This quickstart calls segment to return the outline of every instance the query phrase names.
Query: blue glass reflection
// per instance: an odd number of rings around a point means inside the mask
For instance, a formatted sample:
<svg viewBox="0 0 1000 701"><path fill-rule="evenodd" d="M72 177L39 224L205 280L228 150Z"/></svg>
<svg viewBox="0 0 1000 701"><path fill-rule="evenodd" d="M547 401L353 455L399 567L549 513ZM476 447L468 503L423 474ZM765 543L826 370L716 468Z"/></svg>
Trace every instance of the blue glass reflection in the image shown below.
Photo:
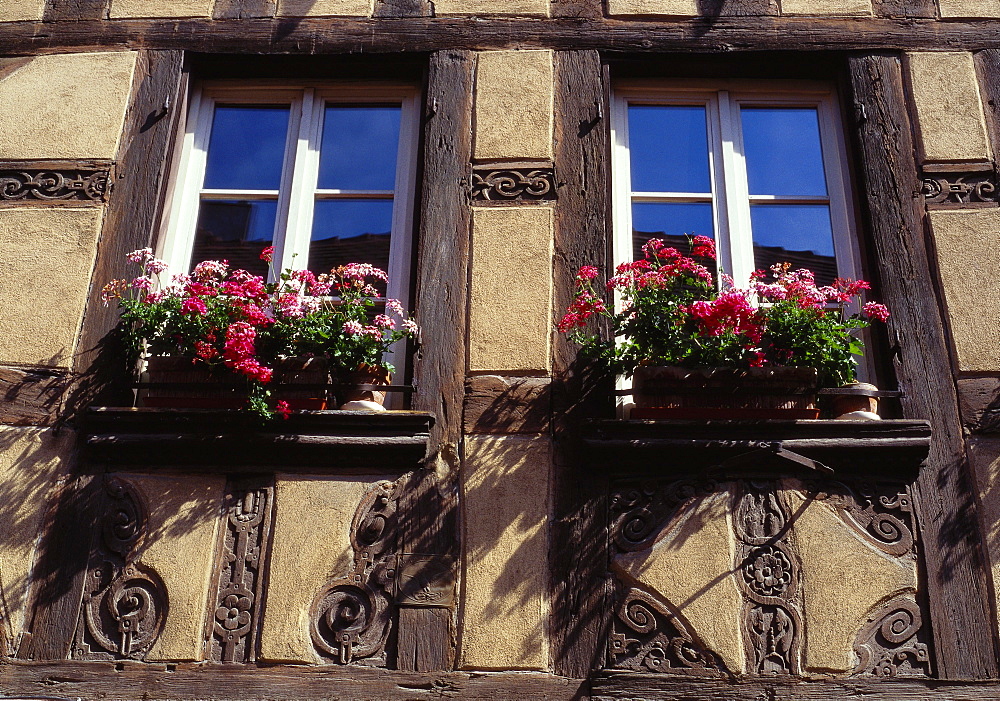
<svg viewBox="0 0 1000 701"><path fill-rule="evenodd" d="M397 106L337 106L327 106L325 111L318 187L322 189L365 190L394 190L401 109Z"/></svg>
<svg viewBox="0 0 1000 701"><path fill-rule="evenodd" d="M277 209L277 204L274 200L264 201L213 200L201 202L192 255L192 266L203 260L228 260L233 268L241 268L262 276L267 275L267 264L259 259L260 252L272 243Z"/></svg>
<svg viewBox="0 0 1000 701"><path fill-rule="evenodd" d="M289 106L216 106L208 152L204 188L213 189L277 190L280 186L289 117Z"/></svg>
<svg viewBox="0 0 1000 701"><path fill-rule="evenodd" d="M393 201L389 200L320 200L316 203L309 255L309 269L319 273L350 262L366 262L384 270L388 269L392 220Z"/></svg>
<svg viewBox="0 0 1000 701"><path fill-rule="evenodd" d="M813 271L819 284L829 284L837 275L832 228L829 207L825 205L752 205L751 210L751 220L756 268L768 268L775 263L790 262L796 268L808 268Z"/></svg>
<svg viewBox="0 0 1000 701"><path fill-rule="evenodd" d="M827 194L817 110L813 108L775 108L743 107L741 111L744 149L751 195L820 196Z"/></svg>
<svg viewBox="0 0 1000 701"><path fill-rule="evenodd" d="M628 109L628 124L632 191L637 192L674 192L707 193L711 191L709 168L706 110L704 106L674 106L630 105Z"/></svg>
<svg viewBox="0 0 1000 701"><path fill-rule="evenodd" d="M711 203L632 203L633 253L634 259L643 258L642 247L651 238L661 238L669 245L676 247L682 252L688 252L688 236L702 235L714 238L714 227Z"/></svg>

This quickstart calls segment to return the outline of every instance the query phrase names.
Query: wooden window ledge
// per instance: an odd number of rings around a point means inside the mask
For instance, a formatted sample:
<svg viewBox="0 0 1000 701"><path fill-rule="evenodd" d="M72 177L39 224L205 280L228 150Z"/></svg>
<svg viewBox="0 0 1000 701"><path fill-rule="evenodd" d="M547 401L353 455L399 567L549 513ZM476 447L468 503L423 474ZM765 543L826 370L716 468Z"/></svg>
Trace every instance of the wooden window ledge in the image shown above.
<svg viewBox="0 0 1000 701"><path fill-rule="evenodd" d="M404 472L414 469L426 454L433 415L425 412L405 411L370 412L329 410L296 412L286 420L279 419L264 423L252 415L232 410L90 407L84 417L84 454L89 464L104 469L142 471L254 473L275 472L349 474L353 472Z"/></svg>
<svg viewBox="0 0 1000 701"><path fill-rule="evenodd" d="M730 420L696 421L654 420L592 420L585 423L583 434L589 469L618 477L649 474L662 477L702 475L724 477L772 477L789 473L817 476L851 476L869 479L910 481L916 477L930 447L931 432L929 422L921 420L846 421L836 420Z"/></svg>

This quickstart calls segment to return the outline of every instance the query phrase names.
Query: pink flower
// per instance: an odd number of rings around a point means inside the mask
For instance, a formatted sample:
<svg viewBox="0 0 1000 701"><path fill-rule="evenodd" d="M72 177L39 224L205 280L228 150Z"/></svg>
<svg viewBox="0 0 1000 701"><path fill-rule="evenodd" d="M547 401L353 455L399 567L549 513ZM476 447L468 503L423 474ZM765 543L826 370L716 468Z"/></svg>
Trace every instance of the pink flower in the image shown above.
<svg viewBox="0 0 1000 701"><path fill-rule="evenodd" d="M714 259L716 258L716 246L714 240L708 237L699 235L694 237L692 244L693 246L692 251L693 255L703 257Z"/></svg>
<svg viewBox="0 0 1000 701"><path fill-rule="evenodd" d="M152 286L152 281L150 278L142 276L144 277L138 277L132 280L131 287L138 290L149 291Z"/></svg>
<svg viewBox="0 0 1000 701"><path fill-rule="evenodd" d="M260 259L270 263L272 260L274 252L274 245L267 247L263 249L259 257Z"/></svg>
<svg viewBox="0 0 1000 701"><path fill-rule="evenodd" d="M577 279L581 281L591 280L597 277L598 273L598 269L594 266L581 266L577 275Z"/></svg>
<svg viewBox="0 0 1000 701"><path fill-rule="evenodd" d="M211 359L217 356L218 352L216 348L210 344L203 341L195 341L194 346L196 351L196 355L201 358L207 360Z"/></svg>
<svg viewBox="0 0 1000 701"><path fill-rule="evenodd" d="M381 329L395 329L395 322L391 318L384 314L380 314L375 317L373 321L374 326Z"/></svg>
<svg viewBox="0 0 1000 701"><path fill-rule="evenodd" d="M885 305L874 302L868 302L863 305L863 311L866 316L884 322L889 318L889 311Z"/></svg>
<svg viewBox="0 0 1000 701"><path fill-rule="evenodd" d="M418 334L419 328L416 322L410 319L406 319L402 321L402 327L405 333L409 334L414 336Z"/></svg>
<svg viewBox="0 0 1000 701"><path fill-rule="evenodd" d="M351 320L344 323L342 329L346 333L349 335L358 335L363 332L364 328L359 322Z"/></svg>
<svg viewBox="0 0 1000 701"><path fill-rule="evenodd" d="M157 275L163 272L168 268L168 264L163 260L152 258L146 262L145 267L146 272L153 275Z"/></svg>
<svg viewBox="0 0 1000 701"><path fill-rule="evenodd" d="M207 312L207 308L203 300L197 297L189 297L182 302L181 307L182 314L203 315Z"/></svg>
<svg viewBox="0 0 1000 701"><path fill-rule="evenodd" d="M287 401L283 400L279 400L276 404L275 408L275 412L281 415L284 420L288 420L292 412Z"/></svg>
<svg viewBox="0 0 1000 701"><path fill-rule="evenodd" d="M147 247L142 249L134 250L126 255L127 260L134 263L141 264L152 257L153 253L151 248Z"/></svg>
<svg viewBox="0 0 1000 701"><path fill-rule="evenodd" d="M229 265L228 261L224 261L206 260L196 265L193 271L193 277L201 281L208 281L214 278L221 279L225 277L228 271Z"/></svg>
<svg viewBox="0 0 1000 701"><path fill-rule="evenodd" d="M393 299L387 299L385 303L386 311L393 313L401 317L405 316L405 312L403 307L399 300Z"/></svg>

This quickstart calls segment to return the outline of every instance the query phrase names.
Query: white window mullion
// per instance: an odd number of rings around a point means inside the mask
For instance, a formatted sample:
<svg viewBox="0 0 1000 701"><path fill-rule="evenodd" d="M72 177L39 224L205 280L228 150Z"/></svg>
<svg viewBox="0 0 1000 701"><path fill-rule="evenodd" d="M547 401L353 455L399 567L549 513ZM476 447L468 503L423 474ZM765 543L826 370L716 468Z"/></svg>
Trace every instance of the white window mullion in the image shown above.
<svg viewBox="0 0 1000 701"><path fill-rule="evenodd" d="M712 190L712 207L717 255L717 264L720 269L727 272L732 268L729 240L730 235L729 214L729 198L725 182L725 140L723 135L718 97L711 97L706 104L707 128L709 151L709 173Z"/></svg>
<svg viewBox="0 0 1000 701"><path fill-rule="evenodd" d="M307 90L291 104L289 124L278 201L274 238L275 255L272 269L276 275L286 268L306 268L305 249L300 249L297 240L299 236L298 223L302 184L301 171L303 167L304 133L311 121L311 90Z"/></svg>
<svg viewBox="0 0 1000 701"><path fill-rule="evenodd" d="M628 140L628 101L623 97L616 97L612 102L612 123L611 128L612 150L612 171L613 201L619 204L613 210L613 259L616 264L633 260L632 201ZM616 305L621 301L615 300Z"/></svg>
<svg viewBox="0 0 1000 701"><path fill-rule="evenodd" d="M754 269L754 260L747 174L740 120L739 106L728 91L719 91L720 118L723 140L723 166L729 225L729 252L728 259L729 271L738 286L746 286L750 275Z"/></svg>

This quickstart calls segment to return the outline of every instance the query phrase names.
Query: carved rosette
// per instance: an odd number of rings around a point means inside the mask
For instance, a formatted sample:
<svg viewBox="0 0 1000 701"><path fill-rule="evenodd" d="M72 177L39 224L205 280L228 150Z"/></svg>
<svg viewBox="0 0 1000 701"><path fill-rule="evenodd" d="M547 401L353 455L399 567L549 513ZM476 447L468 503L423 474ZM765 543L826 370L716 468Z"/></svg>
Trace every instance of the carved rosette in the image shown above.
<svg viewBox="0 0 1000 701"><path fill-rule="evenodd" d="M385 665L385 647L391 629L394 585L397 574L397 531L398 484L390 482L382 482L373 487L363 498L356 511L352 525L351 540L354 551L354 567L348 575L336 578L326 584L314 600L310 615L312 640L320 655L337 663L346 664L364 660L366 664Z"/></svg>
<svg viewBox="0 0 1000 701"><path fill-rule="evenodd" d="M103 202L109 189L109 170L8 170L0 169L0 201L10 202L17 201L80 201Z"/></svg>
<svg viewBox="0 0 1000 701"><path fill-rule="evenodd" d="M797 674L800 670L802 619L799 559L790 536L790 511L781 498L776 481L748 481L738 482L733 522L737 542L735 568L736 580L745 600L742 612L742 630L747 656L747 669L756 674Z"/></svg>
<svg viewBox="0 0 1000 701"><path fill-rule="evenodd" d="M490 164L474 166L472 174L471 191L474 200L483 201L493 200L502 201L513 201L524 200L531 201L552 200L556 199L554 171L551 165L537 166L521 166L517 164Z"/></svg>
<svg viewBox="0 0 1000 701"><path fill-rule="evenodd" d="M623 485L611 494L609 506L611 537L613 546L620 552L634 552L650 547L661 529L678 511L683 504L691 499L711 494L718 487L712 480L702 479L698 480L680 480L664 484L642 483Z"/></svg>
<svg viewBox="0 0 1000 701"><path fill-rule="evenodd" d="M105 509L100 528L100 541L95 550L84 586L78 629L71 656L78 659L99 660L127 658L142 659L162 632L168 608L166 589L161 579L153 570L135 562L136 553L144 538L148 512L139 492L131 484L116 478L106 477L103 484Z"/></svg>
<svg viewBox="0 0 1000 701"><path fill-rule="evenodd" d="M222 556L219 567L216 601L209 634L210 659L225 662L249 662L254 660L262 591L263 565L266 560L273 503L273 487L269 485L242 483L233 483L227 491L226 526Z"/></svg>
<svg viewBox="0 0 1000 701"><path fill-rule="evenodd" d="M901 597L882 607L859 632L854 647L858 660L854 674L860 676L896 677L901 676L930 676L931 666L928 644L922 639L927 635L922 625L922 616L920 608L914 600L905 597Z"/></svg>

